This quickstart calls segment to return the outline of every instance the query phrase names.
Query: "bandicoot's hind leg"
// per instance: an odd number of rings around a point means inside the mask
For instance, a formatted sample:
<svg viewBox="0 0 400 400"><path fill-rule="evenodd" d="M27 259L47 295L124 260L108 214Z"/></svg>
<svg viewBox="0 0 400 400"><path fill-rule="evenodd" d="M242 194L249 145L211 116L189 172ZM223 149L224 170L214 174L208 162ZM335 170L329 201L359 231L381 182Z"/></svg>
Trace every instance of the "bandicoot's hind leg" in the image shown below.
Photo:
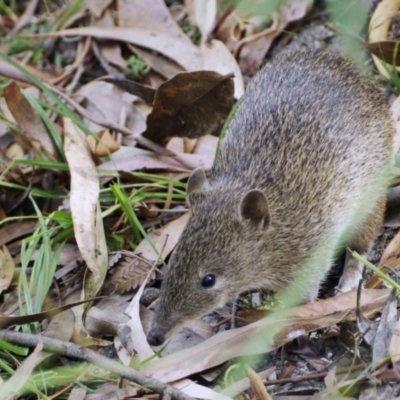
<svg viewBox="0 0 400 400"><path fill-rule="evenodd" d="M355 235L350 243L349 248L354 251L355 251L364 257L367 257L373 241L381 228L383 221L386 202L386 196L377 205L373 211L362 225ZM363 264L357 261L347 249L344 270L338 286L340 291L346 292L358 287L359 282L362 277Z"/></svg>

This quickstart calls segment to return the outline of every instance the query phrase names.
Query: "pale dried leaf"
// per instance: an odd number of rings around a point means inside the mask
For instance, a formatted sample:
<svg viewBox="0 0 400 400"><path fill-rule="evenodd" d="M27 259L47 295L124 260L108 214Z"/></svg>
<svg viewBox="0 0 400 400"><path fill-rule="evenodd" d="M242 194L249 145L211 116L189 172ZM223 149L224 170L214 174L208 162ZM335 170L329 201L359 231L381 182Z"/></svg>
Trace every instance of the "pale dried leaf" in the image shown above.
<svg viewBox="0 0 400 400"><path fill-rule="evenodd" d="M191 396L194 398L198 398L210 400L232 400L231 398L223 394L217 392L212 389L196 383L188 379L185 379L180 381L173 384L177 388L187 395Z"/></svg>
<svg viewBox="0 0 400 400"><path fill-rule="evenodd" d="M104 173L105 170L130 172L132 171L143 170L160 169L170 171L186 171L187 167L175 159L171 157L158 155L149 153L148 155L138 155L125 157L114 159L111 156L111 160L99 165L98 168Z"/></svg>
<svg viewBox="0 0 400 400"><path fill-rule="evenodd" d="M146 126L146 120L142 113L137 109L133 103L138 98L123 91L114 85L103 81L93 81L80 88L77 92L78 95L84 96L85 100L85 107L88 112L94 116L102 120L126 126L134 133L138 134L144 130ZM104 127L96 124L84 117L84 122L92 131L96 132L103 131ZM122 119L123 112L127 117Z"/></svg>
<svg viewBox="0 0 400 400"><path fill-rule="evenodd" d="M83 133L70 119L64 117L64 148L71 175L71 185L70 204L75 236L81 254L88 268L85 272L84 285L81 298L83 299L95 297L101 289L106 275L108 263L107 250L100 208L98 203L99 193L99 178ZM74 340L82 344L103 344L107 342L91 338L87 333L83 325L83 316L87 305L83 304L75 310L76 319L75 326L78 335Z"/></svg>
<svg viewBox="0 0 400 400"><path fill-rule="evenodd" d="M10 379L0 386L0 398L3 400L12 400L18 397L18 395L25 385L30 378L33 371L43 360L51 356L51 353L42 353L43 344L39 343L34 350L29 356L24 359Z"/></svg>
<svg viewBox="0 0 400 400"><path fill-rule="evenodd" d="M107 39L116 40L141 46L151 49L160 53L176 62L188 71L200 70L202 66L202 60L201 53L197 46L191 43L187 43L186 39L178 38L175 36L146 29L132 28L124 28L116 27L102 28L91 26L89 27L76 28L43 34L29 35L33 37L45 37L84 36L89 36L101 39Z"/></svg>
<svg viewBox="0 0 400 400"><path fill-rule="evenodd" d="M70 310L67 310L53 317L50 322L46 328L42 333L43 336L45 336L69 342L73 336L75 319L74 313Z"/></svg>
<svg viewBox="0 0 400 400"><path fill-rule="evenodd" d="M126 60L122 56L121 45L117 43L103 42L98 43L100 51L102 55L110 64L118 66L123 71L128 70L126 66ZM112 15L110 10L106 10L101 18L97 21L96 21L95 25L101 27L111 27L115 26ZM96 0L90 0L95 2Z"/></svg>
<svg viewBox="0 0 400 400"><path fill-rule="evenodd" d="M213 29L217 14L217 4L216 0L185 0L184 2L185 6L188 11L190 19L193 24L198 26L202 34L202 43L205 43L208 39L208 37L212 30Z"/></svg>
<svg viewBox="0 0 400 400"><path fill-rule="evenodd" d="M239 42L246 34L248 30L243 20L237 13L233 11L221 22L215 34L216 38L222 42L227 47L230 52L235 53L238 47Z"/></svg>
<svg viewBox="0 0 400 400"><path fill-rule="evenodd" d="M173 137L168 143L166 147L169 150L177 154L180 153L184 153L184 138L177 137Z"/></svg>
<svg viewBox="0 0 400 400"><path fill-rule="evenodd" d="M68 400L84 400L86 397L87 391L84 389L80 387L77 386L73 388L72 389L68 397Z"/></svg>
<svg viewBox="0 0 400 400"><path fill-rule="evenodd" d="M99 178L97 174L96 169L86 142L84 133L68 118L64 118L64 145L65 153L71 174L71 186L70 201L71 211L74 227L75 237L82 256L88 267L93 273L97 273L98 269L96 254L96 230L95 223L97 204L99 196Z"/></svg>
<svg viewBox="0 0 400 400"><path fill-rule="evenodd" d="M324 300L294 308L286 312L282 310L259 321L238 329L221 332L195 347L172 354L157 360L152 360L144 366L143 373L165 382L177 380L220 364L233 358L245 355L258 354L268 352L276 346L280 346L291 340L314 330L321 329L346 320L354 319L357 296L356 290ZM381 289L383 290L364 290L361 295L360 306L364 313L370 315L376 313L386 302L391 290Z"/></svg>
<svg viewBox="0 0 400 400"><path fill-rule="evenodd" d="M6 246L3 246L2 250L0 250L0 295L4 290L8 289L9 285L11 284L14 273L15 265L11 255L8 250Z"/></svg>
<svg viewBox="0 0 400 400"><path fill-rule="evenodd" d="M236 60L232 54L228 49L221 41L214 39L203 43L202 42L201 49L203 56L205 70L211 70L219 73L223 75L230 73L234 73L234 96L237 100L244 94L244 83L242 73Z"/></svg>
<svg viewBox="0 0 400 400"><path fill-rule="evenodd" d="M161 257L165 259L175 247L187 222L189 217L188 212L180 217L169 223L164 226L155 233L150 233L149 237L156 249L159 254L162 251ZM146 239L143 239L141 243L137 247L135 250L136 253L149 260L153 259L157 259L158 254L156 254Z"/></svg>
<svg viewBox="0 0 400 400"><path fill-rule="evenodd" d="M376 335L372 350L372 362L379 362L388 355L390 351L391 341L393 334L397 321L397 301L396 292L397 291L393 290L388 300L383 309L376 333Z"/></svg>
<svg viewBox="0 0 400 400"><path fill-rule="evenodd" d="M196 144L193 150L193 154L210 157L215 157L216 152L219 140L219 138L211 135L207 135L198 139Z"/></svg>
<svg viewBox="0 0 400 400"><path fill-rule="evenodd" d="M84 1L81 7L82 9L90 11L90 13L96 17L96 18L100 18L104 11L112 2L112 0L84 0Z"/></svg>
<svg viewBox="0 0 400 400"><path fill-rule="evenodd" d="M146 0L145 2L142 0L117 0L118 14L118 24L120 27L145 29L174 36L178 38L184 43L191 44L190 38L183 32L170 13L168 8L164 0Z"/></svg>
<svg viewBox="0 0 400 400"><path fill-rule="evenodd" d="M398 363L400 360L400 319L398 319L391 339L390 341L389 350L389 354L391 358L393 363Z"/></svg>
<svg viewBox="0 0 400 400"><path fill-rule="evenodd" d="M122 307L120 307L111 305L101 309L95 306L90 308L87 313L85 317L85 325L86 329L92 336L96 337L100 337L106 335L112 335L117 336L119 333L119 324L128 322L130 318L124 312Z"/></svg>
<svg viewBox="0 0 400 400"><path fill-rule="evenodd" d="M121 343L119 339L114 342L119 356L121 360L125 365L129 365L130 358L134 351L141 360L154 356L154 352L148 343L146 337L140 317L140 300L147 281L146 279L126 309L124 313L132 318L127 322L119 325L119 330L127 333L124 338L124 347L119 345Z"/></svg>

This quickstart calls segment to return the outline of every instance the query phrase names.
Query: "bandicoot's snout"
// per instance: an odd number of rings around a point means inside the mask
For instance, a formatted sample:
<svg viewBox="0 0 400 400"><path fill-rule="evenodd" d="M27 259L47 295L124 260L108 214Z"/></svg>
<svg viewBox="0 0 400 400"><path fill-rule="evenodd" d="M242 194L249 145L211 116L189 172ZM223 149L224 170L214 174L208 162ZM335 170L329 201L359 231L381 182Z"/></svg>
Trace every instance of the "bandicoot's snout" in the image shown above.
<svg viewBox="0 0 400 400"><path fill-rule="evenodd" d="M165 336L161 331L160 327L155 323L154 322L147 336L147 342L152 346L158 346L162 345L165 341Z"/></svg>

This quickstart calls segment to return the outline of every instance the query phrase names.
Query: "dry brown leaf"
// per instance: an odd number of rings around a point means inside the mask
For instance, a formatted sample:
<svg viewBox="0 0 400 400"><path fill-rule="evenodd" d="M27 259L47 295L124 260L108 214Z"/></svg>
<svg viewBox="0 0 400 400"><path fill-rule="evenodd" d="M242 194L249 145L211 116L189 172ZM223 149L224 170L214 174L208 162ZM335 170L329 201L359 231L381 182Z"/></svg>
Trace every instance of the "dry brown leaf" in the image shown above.
<svg viewBox="0 0 400 400"><path fill-rule="evenodd" d="M165 259L173 249L176 245L186 224L189 217L188 212L180 217L169 223L164 226L155 233L151 232L149 235L149 237L159 254L162 250L161 258ZM135 250L135 253L139 254L146 259L153 260L157 259L158 254L156 254L146 239L143 239L141 243L137 247Z"/></svg>
<svg viewBox="0 0 400 400"><path fill-rule="evenodd" d="M120 147L114 138L111 134L109 130L104 130L95 135L86 136L86 140L91 151L95 156L100 157L104 157L109 155L117 151Z"/></svg>
<svg viewBox="0 0 400 400"><path fill-rule="evenodd" d="M299 336L315 330L334 325L345 320L354 319L357 295L356 290L327 299L297 307L286 312L282 311L247 326L233 330L221 332L195 347L169 355L160 359L151 361L144 366L143 372L164 382L173 381L218 365L232 358L246 355L266 353L274 347L283 345ZM382 308L390 294L390 290L364 290L361 295L360 306L365 314L372 315Z"/></svg>
<svg viewBox="0 0 400 400"><path fill-rule="evenodd" d="M400 49L399 47L400 43L397 41L381 41L383 42L365 43L365 45L374 55L388 64L392 66L400 66Z"/></svg>
<svg viewBox="0 0 400 400"><path fill-rule="evenodd" d="M197 72L181 73L164 83L157 89L153 105L153 110L147 118L147 127L143 134L143 136L159 144L166 145L170 136L196 138L209 133L218 134L233 105L233 95L234 87L231 74L224 76L212 71L195 71Z"/></svg>
<svg viewBox="0 0 400 400"><path fill-rule="evenodd" d="M38 225L37 221L17 221L5 226L0 229L0 246L9 243L18 238L20 238L30 234L34 232Z"/></svg>
<svg viewBox="0 0 400 400"><path fill-rule="evenodd" d="M139 97L149 104L153 103L156 91L156 90L151 87L140 84L136 82L124 79L110 78L105 78L104 81L115 85L121 89L129 93Z"/></svg>
<svg viewBox="0 0 400 400"><path fill-rule="evenodd" d="M84 36L89 36L101 39L108 39L120 41L144 47L158 52L171 59L183 67L185 70L190 71L200 70L202 66L202 60L201 53L198 47L191 43L188 43L186 40L169 34L157 32L148 29L115 27L103 28L92 26L88 27L76 28L42 34L28 35L24 35L27 37L41 38L45 37Z"/></svg>
<svg viewBox="0 0 400 400"><path fill-rule="evenodd" d="M0 294L8 288L12 281L14 273L15 265L11 255L8 250L6 246L3 246L2 250L0 250Z"/></svg>
<svg viewBox="0 0 400 400"><path fill-rule="evenodd" d="M16 121L23 131L29 135L34 140L39 142L49 157L56 159L56 154L57 154L55 146L41 118L33 108L21 91L19 87L15 82L11 82L4 90L3 94L6 100L8 107Z"/></svg>
<svg viewBox="0 0 400 400"><path fill-rule="evenodd" d="M114 265L115 269L110 278L110 285L112 285L114 291L122 293L135 289L142 284L147 278L147 276L152 268L152 265L141 258L134 254L130 254L127 252L120 252L121 258L117 261L117 265ZM150 276L149 280L155 280L155 271L153 270Z"/></svg>

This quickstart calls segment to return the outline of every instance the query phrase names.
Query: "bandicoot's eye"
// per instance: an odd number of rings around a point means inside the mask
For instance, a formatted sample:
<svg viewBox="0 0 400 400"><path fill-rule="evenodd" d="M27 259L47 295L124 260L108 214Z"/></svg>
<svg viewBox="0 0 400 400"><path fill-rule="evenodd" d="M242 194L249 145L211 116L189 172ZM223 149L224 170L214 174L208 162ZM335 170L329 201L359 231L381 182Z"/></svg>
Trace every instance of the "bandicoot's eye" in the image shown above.
<svg viewBox="0 0 400 400"><path fill-rule="evenodd" d="M209 274L205 276L204 277L201 284L203 286L201 287L209 288L215 285L216 280L215 276L211 274Z"/></svg>

